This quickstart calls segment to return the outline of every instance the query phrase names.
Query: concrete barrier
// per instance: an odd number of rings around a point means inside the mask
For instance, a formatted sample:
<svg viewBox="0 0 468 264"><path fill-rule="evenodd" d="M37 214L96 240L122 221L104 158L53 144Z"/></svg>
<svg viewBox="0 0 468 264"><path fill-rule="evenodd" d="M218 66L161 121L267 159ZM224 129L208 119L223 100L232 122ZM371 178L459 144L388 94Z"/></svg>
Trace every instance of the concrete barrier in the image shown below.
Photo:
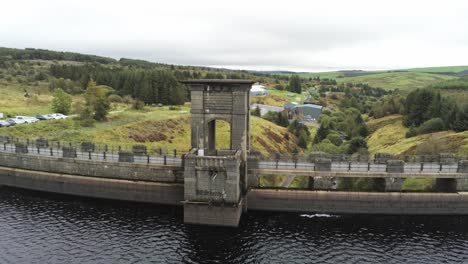
<svg viewBox="0 0 468 264"><path fill-rule="evenodd" d="M317 158L315 164L315 170L318 171L331 171L331 159L321 158Z"/></svg>
<svg viewBox="0 0 468 264"><path fill-rule="evenodd" d="M394 159L394 156L392 154L386 153L376 153L374 156L374 162L377 164L386 164L388 160L390 160Z"/></svg>
<svg viewBox="0 0 468 264"><path fill-rule="evenodd" d="M405 215L468 215L468 194L460 193L400 193L362 192L338 192L316 191L280 190L251 189L247 195L247 200L248 210L257 210L287 212L322 213L337 214L382 214Z"/></svg>
<svg viewBox="0 0 468 264"><path fill-rule="evenodd" d="M132 147L132 151L134 155L140 156L144 156L147 155L147 147L144 145L133 145Z"/></svg>
<svg viewBox="0 0 468 264"><path fill-rule="evenodd" d="M19 188L63 194L90 197L128 201L175 205L180 206L183 199L183 184L172 184L137 181L119 180L94 177L87 177L76 175L69 175L17 169L0 167L0 185Z"/></svg>
<svg viewBox="0 0 468 264"><path fill-rule="evenodd" d="M402 160L387 160L386 165L387 163L387 166L386 171L389 173L404 173L404 165L406 163Z"/></svg>
<svg viewBox="0 0 468 264"><path fill-rule="evenodd" d="M45 148L49 147L49 143L47 139L39 138L40 139L36 139L36 147L41 148Z"/></svg>
<svg viewBox="0 0 468 264"><path fill-rule="evenodd" d="M62 156L65 158L75 158L77 157L77 153L75 148L69 147L63 147L62 150Z"/></svg>
<svg viewBox="0 0 468 264"><path fill-rule="evenodd" d="M23 143L15 143L15 153L28 153L28 148L27 144Z"/></svg>
<svg viewBox="0 0 468 264"><path fill-rule="evenodd" d="M134 162L134 154L131 152L122 152L122 151L118 153L118 161L121 162Z"/></svg>
<svg viewBox="0 0 468 264"><path fill-rule="evenodd" d="M95 150L95 144L91 142L82 142L81 145L81 151L86 152L94 152Z"/></svg>
<svg viewBox="0 0 468 264"><path fill-rule="evenodd" d="M460 162L459 160L457 172L460 173L468 173L468 160L461 160Z"/></svg>
<svg viewBox="0 0 468 264"><path fill-rule="evenodd" d="M183 182L183 168L175 166L167 166L150 164L124 163L108 161L83 160L79 159L63 158L10 153L0 153L0 166L14 168L46 172L65 174L86 176L102 178L108 178L156 182Z"/></svg>

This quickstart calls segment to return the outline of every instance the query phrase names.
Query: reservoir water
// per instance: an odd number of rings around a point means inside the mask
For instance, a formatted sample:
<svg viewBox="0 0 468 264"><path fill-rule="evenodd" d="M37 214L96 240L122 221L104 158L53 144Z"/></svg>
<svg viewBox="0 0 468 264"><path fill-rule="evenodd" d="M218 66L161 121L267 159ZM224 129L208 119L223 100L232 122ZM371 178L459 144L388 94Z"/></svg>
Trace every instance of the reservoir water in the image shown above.
<svg viewBox="0 0 468 264"><path fill-rule="evenodd" d="M468 217L442 217L432 216L410 217L388 216L343 216L250 212L244 214L239 228L220 228L183 225L182 208L89 199L11 189L0 188L0 263L461 263L468 262Z"/></svg>

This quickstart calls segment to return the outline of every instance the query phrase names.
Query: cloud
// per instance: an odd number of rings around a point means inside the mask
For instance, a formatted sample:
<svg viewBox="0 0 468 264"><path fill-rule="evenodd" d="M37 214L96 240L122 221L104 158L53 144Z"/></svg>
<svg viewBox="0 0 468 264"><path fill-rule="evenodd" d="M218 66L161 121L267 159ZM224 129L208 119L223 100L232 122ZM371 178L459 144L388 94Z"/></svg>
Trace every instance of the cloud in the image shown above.
<svg viewBox="0 0 468 264"><path fill-rule="evenodd" d="M418 66L454 65L468 64L468 35L462 32L468 25L468 3L464 1L448 1L443 5L438 1L411 2L398 0L390 1L274 1L147 1L138 0L130 1L33 1L17 0L3 3L4 11L0 19L0 45L14 47L32 47L83 52L119 58L126 57L145 59L158 62L177 64L258 69L318 70L345 69L382 69Z"/></svg>

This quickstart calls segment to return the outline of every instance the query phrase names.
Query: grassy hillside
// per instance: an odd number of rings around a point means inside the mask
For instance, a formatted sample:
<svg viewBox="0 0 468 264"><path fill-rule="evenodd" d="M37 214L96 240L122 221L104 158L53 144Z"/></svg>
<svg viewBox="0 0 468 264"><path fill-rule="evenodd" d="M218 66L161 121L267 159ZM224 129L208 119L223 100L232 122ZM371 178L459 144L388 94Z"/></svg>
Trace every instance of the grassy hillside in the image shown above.
<svg viewBox="0 0 468 264"><path fill-rule="evenodd" d="M407 71L416 72L424 72L429 73L433 72L438 73L457 73L462 72L468 70L468 66L445 66L443 67L436 67L416 68L412 68L407 70Z"/></svg>
<svg viewBox="0 0 468 264"><path fill-rule="evenodd" d="M453 79L458 78L450 76L435 74L412 72L387 72L385 73L379 73L370 75L366 75L353 77L341 78L337 79L338 83L354 82L367 83L373 87L378 87L390 90L398 89L403 90L410 90L418 88L423 88L427 86L441 81Z"/></svg>
<svg viewBox="0 0 468 264"><path fill-rule="evenodd" d="M36 138L43 137L52 140L75 142L92 141L113 146L130 146L136 144L143 144L148 146L150 150L162 149L175 149L185 151L190 149L190 116L188 107L184 107L179 110L170 110L166 107L160 108L148 108L143 111L136 111L132 110L110 114L108 122L96 123L95 127L87 128L81 127L72 119L41 122L35 124L31 124L6 128L0 128L0 133L20 138ZM292 152L296 145L296 137L283 128L261 118L251 117L251 148L264 153ZM223 147L229 146L229 126L222 123L217 128L217 145Z"/></svg>
<svg viewBox="0 0 468 264"><path fill-rule="evenodd" d="M409 128L404 127L402 123L402 117L398 115L394 115L370 121L367 123L370 129L374 131L368 138L369 153L374 154L380 152L400 155L398 154L409 155L423 153L437 153L448 152L457 153L463 155L468 155L468 131L461 132L457 133L452 131L446 131L422 135L409 138L404 137Z"/></svg>

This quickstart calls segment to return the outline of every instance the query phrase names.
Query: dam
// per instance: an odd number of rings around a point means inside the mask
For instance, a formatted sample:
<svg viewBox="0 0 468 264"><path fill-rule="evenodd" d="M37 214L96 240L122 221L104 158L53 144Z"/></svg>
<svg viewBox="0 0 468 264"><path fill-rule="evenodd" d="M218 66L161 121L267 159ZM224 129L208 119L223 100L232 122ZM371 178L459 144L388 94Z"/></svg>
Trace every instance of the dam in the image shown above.
<svg viewBox="0 0 468 264"><path fill-rule="evenodd" d="M150 156L141 148L113 153L97 151L90 142L79 146L65 145L51 145L42 139L24 142L16 141L6 136L0 138L0 185L49 192L99 198L180 206L184 209L184 223L225 226L237 226L243 214L251 210L318 213L349 214L459 215L468 215L468 161L462 157L442 153L436 157L392 157L383 155L373 158L337 156L318 153L304 159L294 156L271 159L260 157L250 152L250 125L249 92L252 82L247 80L194 80L185 83L190 88L192 108L191 149L186 153L162 153ZM266 188L260 184L260 177L277 175L292 179L297 176L309 177L308 187L300 190L287 188L288 181L284 181L286 188ZM373 178L378 185L377 192L346 192L336 190L337 181L346 178ZM435 179L436 192L413 193L402 192L402 185L405 178ZM218 149L216 145L216 120L225 121L231 125L230 144L229 149Z"/></svg>

